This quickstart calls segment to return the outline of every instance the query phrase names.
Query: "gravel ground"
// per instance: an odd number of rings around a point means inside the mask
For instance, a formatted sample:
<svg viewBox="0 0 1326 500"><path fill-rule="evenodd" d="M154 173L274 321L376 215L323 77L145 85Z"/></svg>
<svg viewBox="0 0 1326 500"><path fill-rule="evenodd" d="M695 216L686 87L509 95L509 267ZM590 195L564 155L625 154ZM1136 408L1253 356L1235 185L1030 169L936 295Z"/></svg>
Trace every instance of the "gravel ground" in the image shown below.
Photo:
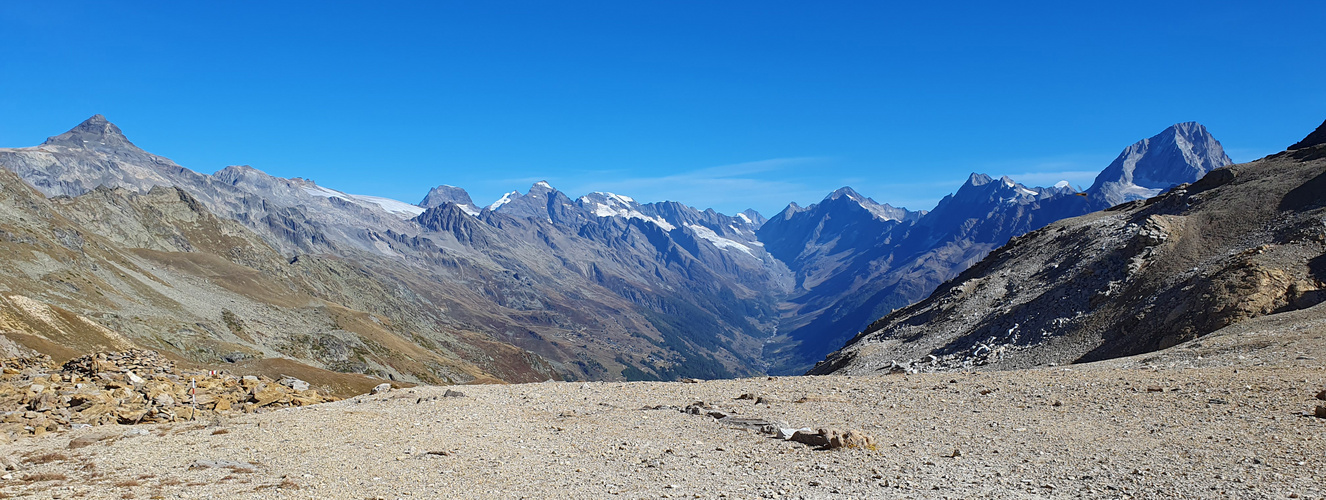
<svg viewBox="0 0 1326 500"><path fill-rule="evenodd" d="M1201 356L1202 366L1158 362L1157 356L1096 364L1008 372L766 378L683 383L561 383L411 388L332 403L190 424L95 427L24 439L0 447L0 459L18 466L0 481L3 494L41 498L518 498L522 497L731 498L900 497L904 498L1043 497L1130 498L1326 498L1326 419L1310 416L1326 383L1320 335L1305 343L1256 341L1254 348L1221 343L1223 355ZM738 417L784 422L790 427L857 429L874 436L876 449L821 450L680 410L699 401ZM743 393L765 398L763 405L740 397ZM1207 366L1220 356L1230 359L1224 366ZM444 397L446 390L463 391L464 397Z"/></svg>

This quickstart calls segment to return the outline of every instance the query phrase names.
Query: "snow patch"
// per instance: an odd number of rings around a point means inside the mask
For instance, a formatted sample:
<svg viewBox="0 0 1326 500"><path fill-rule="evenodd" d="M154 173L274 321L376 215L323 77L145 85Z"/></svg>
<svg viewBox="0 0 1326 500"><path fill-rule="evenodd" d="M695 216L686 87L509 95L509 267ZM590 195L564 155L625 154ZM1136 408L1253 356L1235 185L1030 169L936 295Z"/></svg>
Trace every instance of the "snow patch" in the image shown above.
<svg viewBox="0 0 1326 500"><path fill-rule="evenodd" d="M752 224L753 222L746 214L742 213L736 213L735 217L742 220L743 221L748 224Z"/></svg>
<svg viewBox="0 0 1326 500"><path fill-rule="evenodd" d="M1056 188L1067 188L1071 186L1072 185L1068 182L1070 181L1062 180L1054 184L1055 189Z"/></svg>
<svg viewBox="0 0 1326 500"><path fill-rule="evenodd" d="M405 219L411 218L423 213L424 209L415 205L397 200L382 197L363 195L354 195L315 185L310 186L302 186L303 191L309 195L330 198L337 198L355 203L361 206L375 206L389 213Z"/></svg>
<svg viewBox="0 0 1326 500"><path fill-rule="evenodd" d="M381 197L362 195L349 195L355 200L375 204L390 213L406 218L416 217L426 211L421 207L397 200Z"/></svg>
<svg viewBox="0 0 1326 500"><path fill-rule="evenodd" d="M744 252L749 255L754 256L750 248L742 243L720 236L714 231L704 226L693 224L687 224L686 226L694 231L699 237L708 241L716 247L724 250L731 249L735 249Z"/></svg>
<svg viewBox="0 0 1326 500"><path fill-rule="evenodd" d="M607 192L597 192L593 194L601 195L606 203L600 202L594 202L593 213L599 217L613 217L636 218L650 222L667 231L672 231L675 226L660 218L648 216L636 210L636 204L632 198ZM586 196L580 199L586 203L593 200Z"/></svg>

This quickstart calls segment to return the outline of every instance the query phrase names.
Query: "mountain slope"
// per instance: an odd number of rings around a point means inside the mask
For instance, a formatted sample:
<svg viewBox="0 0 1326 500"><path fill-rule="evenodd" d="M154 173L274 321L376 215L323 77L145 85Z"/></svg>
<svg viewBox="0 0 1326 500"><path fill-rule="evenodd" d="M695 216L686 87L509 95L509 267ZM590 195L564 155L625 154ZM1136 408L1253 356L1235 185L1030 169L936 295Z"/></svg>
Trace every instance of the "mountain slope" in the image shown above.
<svg viewBox="0 0 1326 500"><path fill-rule="evenodd" d="M389 279L364 275L362 268L332 259L305 258L290 262L242 225L217 217L181 189L156 187L144 193L100 187L80 196L47 199L8 170L0 168L0 244L6 257L0 260L0 329L7 338L62 360L93 350L147 347L205 364L248 361L256 368L293 359L312 368L302 373L316 375L321 370L370 374L385 378L432 382L460 382L478 379L541 380L553 374L543 362L513 347L441 324L438 318L397 292Z"/></svg>
<svg viewBox="0 0 1326 500"><path fill-rule="evenodd" d="M1322 301L1326 234L1320 221L1326 213L1326 145L1318 145L1212 171L1196 183L1179 186L1161 196L1058 222L1011 241L922 301L882 318L814 368L811 373L870 373L888 369L938 370L969 366L1004 369L1090 361L1155 351L1251 318L1304 308Z"/></svg>

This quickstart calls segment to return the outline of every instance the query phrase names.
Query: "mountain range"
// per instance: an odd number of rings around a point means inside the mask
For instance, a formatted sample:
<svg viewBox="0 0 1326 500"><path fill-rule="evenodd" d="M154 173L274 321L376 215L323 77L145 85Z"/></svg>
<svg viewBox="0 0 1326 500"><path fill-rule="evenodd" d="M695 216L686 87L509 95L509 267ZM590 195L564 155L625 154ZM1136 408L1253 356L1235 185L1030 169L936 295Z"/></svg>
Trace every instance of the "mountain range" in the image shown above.
<svg viewBox="0 0 1326 500"><path fill-rule="evenodd" d="M1326 299L1326 134L1326 124L1287 151L1249 163L1222 167L1152 198L1127 202L1109 209L1059 221L1016 238L941 286L925 299L881 318L813 368L812 373L858 374L885 371L935 371L965 368L1012 369L1096 361L1153 352L1183 343L1197 349L1203 337L1246 320L1309 308ZM1282 315L1276 327L1300 331L1304 315ZM1136 151L1132 148L1120 157L1128 163Z"/></svg>
<svg viewBox="0 0 1326 500"><path fill-rule="evenodd" d="M1163 192L1232 162L1199 123L1180 123L1129 147L1081 194L1064 183L1043 189L976 173L929 212L884 205L844 187L808 208L792 204L768 220L752 209L731 216L674 202L642 203L615 193L591 193L574 199L542 181L481 208L461 187L437 186L417 204L338 191L301 178L281 179L247 166L230 166L208 176L135 147L119 129L99 114L36 147L0 149L6 217L0 227L9 257L0 262L0 328L28 346L65 355L99 346L143 345L199 362L300 363L319 370L363 373L409 381L714 378L804 372L879 317L920 300L1009 240L1061 220Z"/></svg>

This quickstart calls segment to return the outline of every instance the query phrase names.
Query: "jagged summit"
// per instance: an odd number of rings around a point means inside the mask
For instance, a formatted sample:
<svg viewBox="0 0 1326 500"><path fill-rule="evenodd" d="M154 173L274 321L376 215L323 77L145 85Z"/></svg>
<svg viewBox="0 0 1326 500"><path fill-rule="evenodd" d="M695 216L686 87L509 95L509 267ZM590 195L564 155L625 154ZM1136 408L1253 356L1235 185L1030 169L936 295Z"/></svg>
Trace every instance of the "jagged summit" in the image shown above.
<svg viewBox="0 0 1326 500"><path fill-rule="evenodd" d="M971 186L981 186L993 182L993 178L985 174L972 172L965 184Z"/></svg>
<svg viewBox="0 0 1326 500"><path fill-rule="evenodd" d="M1209 171L1232 164L1232 160L1225 154L1221 145L1207 130L1204 126L1196 122L1185 122L1172 125L1153 137L1135 143L1124 150L1096 179L1092 186L1086 191L1095 204L1102 208L1129 201L1150 198L1176 185L1199 179Z"/></svg>
<svg viewBox="0 0 1326 500"><path fill-rule="evenodd" d="M137 148L128 140L119 127L110 122L102 114L96 114L64 133L56 136L49 137L43 144L49 146L60 146L95 149L113 149L125 147Z"/></svg>
<svg viewBox="0 0 1326 500"><path fill-rule="evenodd" d="M829 194L822 203L834 202L845 198L853 202L869 212L875 217L885 221L892 220L902 220L914 213L902 208L894 207L886 203L881 204L868 197L862 195L850 187L845 186Z"/></svg>
<svg viewBox="0 0 1326 500"><path fill-rule="evenodd" d="M1326 144L1326 120L1318 128L1302 140L1289 147L1288 150L1296 150L1316 146L1322 144Z"/></svg>
<svg viewBox="0 0 1326 500"><path fill-rule="evenodd" d="M440 205L449 202L462 206L474 207L474 203L468 193L463 188L447 185L441 185L431 189L418 205L424 208L432 208Z"/></svg>

